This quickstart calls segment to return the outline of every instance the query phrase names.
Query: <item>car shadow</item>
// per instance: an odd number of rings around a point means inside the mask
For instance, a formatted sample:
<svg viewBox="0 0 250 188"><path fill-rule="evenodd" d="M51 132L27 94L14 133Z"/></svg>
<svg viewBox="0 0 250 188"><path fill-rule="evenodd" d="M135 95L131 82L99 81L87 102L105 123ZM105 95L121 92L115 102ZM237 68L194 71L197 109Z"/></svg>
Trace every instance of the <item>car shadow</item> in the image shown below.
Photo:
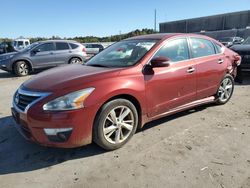
<svg viewBox="0 0 250 188"><path fill-rule="evenodd" d="M0 118L0 175L16 173L33 171L39 169L48 168L61 163L72 160L89 157L102 154L107 152L95 144L91 144L83 147L72 149L63 149L44 147L27 141L19 134L14 126L14 121L11 116ZM203 110L211 105L207 105L202 107L198 107L192 110L185 111L180 113L156 120L146 124L142 129L137 132L138 133L159 125L175 119L181 117L188 115L195 112Z"/></svg>
<svg viewBox="0 0 250 188"><path fill-rule="evenodd" d="M17 76L13 73L2 71L0 71L0 79L10 79L8 78L16 79L21 78ZM32 76L41 72L43 71L41 70L37 70L39 71L35 71L31 73L30 72L30 76Z"/></svg>
<svg viewBox="0 0 250 188"><path fill-rule="evenodd" d="M137 132L144 131L145 131L152 128L160 125L164 123L169 122L173 120L178 119L178 118L186 116L191 114L194 113L205 110L206 109L215 105L212 103L210 104L208 104L204 105L189 109L190 110L186 110L175 114L158 119L145 124L142 129Z"/></svg>
<svg viewBox="0 0 250 188"><path fill-rule="evenodd" d="M6 78L13 78L17 77L13 74L8 72L0 71L0 79L3 78L3 79Z"/></svg>
<svg viewBox="0 0 250 188"><path fill-rule="evenodd" d="M17 131L14 126L14 122L11 116L8 117L0 118L0 175L13 173L26 172L49 167L53 166L66 161L98 155L106 152L95 144L91 144L87 146L74 149L63 149L44 147L30 142L25 140Z"/></svg>

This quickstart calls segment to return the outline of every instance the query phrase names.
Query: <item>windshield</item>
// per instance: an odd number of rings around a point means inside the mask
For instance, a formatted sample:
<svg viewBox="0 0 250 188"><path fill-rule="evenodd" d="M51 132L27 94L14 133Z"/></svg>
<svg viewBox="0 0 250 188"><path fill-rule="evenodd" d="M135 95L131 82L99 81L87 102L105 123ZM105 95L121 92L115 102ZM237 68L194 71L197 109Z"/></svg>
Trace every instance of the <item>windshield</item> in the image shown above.
<svg viewBox="0 0 250 188"><path fill-rule="evenodd" d="M28 46L22 50L21 49L22 52L27 51L33 48L39 44L39 42L36 42Z"/></svg>
<svg viewBox="0 0 250 188"><path fill-rule="evenodd" d="M109 47L95 56L90 60L88 61L87 65L90 66L111 67L126 67L134 65L155 45L157 41L158 40L128 40L124 41L118 42Z"/></svg>
<svg viewBox="0 0 250 188"><path fill-rule="evenodd" d="M250 37L248 37L243 43L243 45L250 45Z"/></svg>
<svg viewBox="0 0 250 188"><path fill-rule="evenodd" d="M233 39L235 38L231 37L225 37L227 38L222 38L218 41L223 42L233 42Z"/></svg>

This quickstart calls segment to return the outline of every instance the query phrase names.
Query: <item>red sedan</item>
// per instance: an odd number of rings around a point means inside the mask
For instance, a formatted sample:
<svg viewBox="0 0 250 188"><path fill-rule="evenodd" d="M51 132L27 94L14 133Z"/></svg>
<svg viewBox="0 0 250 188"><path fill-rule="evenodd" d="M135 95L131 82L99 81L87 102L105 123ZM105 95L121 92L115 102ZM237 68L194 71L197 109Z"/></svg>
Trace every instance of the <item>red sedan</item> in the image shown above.
<svg viewBox="0 0 250 188"><path fill-rule="evenodd" d="M21 134L27 139L46 146L70 148L88 144L93 141L105 149L110 150L119 148L129 141L137 129L143 127L145 123L165 116L208 103L224 104L228 102L233 94L234 84L237 68L241 61L240 56L227 48L220 43L208 37L194 34L155 34L130 38L114 44L94 57L85 65L71 65L52 69L39 74L22 84L15 94L13 100L12 114L17 123L17 127Z"/></svg>

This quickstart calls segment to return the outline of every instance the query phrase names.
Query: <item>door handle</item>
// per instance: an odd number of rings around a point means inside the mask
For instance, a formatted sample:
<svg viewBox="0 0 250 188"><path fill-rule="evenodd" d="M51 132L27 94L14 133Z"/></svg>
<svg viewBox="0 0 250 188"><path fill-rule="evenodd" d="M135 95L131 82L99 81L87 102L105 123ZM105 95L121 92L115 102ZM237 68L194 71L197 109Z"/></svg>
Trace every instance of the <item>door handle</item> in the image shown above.
<svg viewBox="0 0 250 188"><path fill-rule="evenodd" d="M195 68L191 67L187 69L189 70L185 71L188 73L193 73L195 70Z"/></svg>
<svg viewBox="0 0 250 188"><path fill-rule="evenodd" d="M221 64L225 61L223 59L219 59L218 62L218 64Z"/></svg>

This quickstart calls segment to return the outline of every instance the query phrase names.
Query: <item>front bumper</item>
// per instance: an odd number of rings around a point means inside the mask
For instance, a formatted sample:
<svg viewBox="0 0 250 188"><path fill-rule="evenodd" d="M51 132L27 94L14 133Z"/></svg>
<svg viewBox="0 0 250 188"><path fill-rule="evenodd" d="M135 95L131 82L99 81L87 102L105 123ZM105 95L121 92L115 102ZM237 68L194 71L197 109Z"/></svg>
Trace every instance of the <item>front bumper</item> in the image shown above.
<svg viewBox="0 0 250 188"><path fill-rule="evenodd" d="M91 107L85 108L78 110L53 113L39 112L35 109L30 109L25 113L20 111L14 107L10 110L12 110L12 115L15 120L18 131L28 140L37 143L41 145L52 147L67 148L73 148L78 147L92 143L92 126L94 121L96 110L95 112L95 107ZM51 140L45 132L44 129L54 129L67 128L71 126L72 131L65 141L59 142Z"/></svg>
<svg viewBox="0 0 250 188"><path fill-rule="evenodd" d="M10 60L8 59L6 60L1 60L0 63L0 69L2 69L2 70L10 72L12 68L11 68L10 64Z"/></svg>

